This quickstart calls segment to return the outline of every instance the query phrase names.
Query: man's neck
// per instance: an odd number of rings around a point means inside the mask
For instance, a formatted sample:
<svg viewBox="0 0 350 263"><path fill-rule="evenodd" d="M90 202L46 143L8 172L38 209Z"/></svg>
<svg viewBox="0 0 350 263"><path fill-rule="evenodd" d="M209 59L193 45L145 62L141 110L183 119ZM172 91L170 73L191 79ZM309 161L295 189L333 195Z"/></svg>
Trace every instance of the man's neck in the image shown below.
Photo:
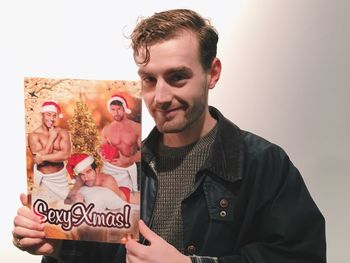
<svg viewBox="0 0 350 263"><path fill-rule="evenodd" d="M49 128L44 124L42 124L41 127L41 131L44 133L48 133L49 132Z"/></svg>
<svg viewBox="0 0 350 263"><path fill-rule="evenodd" d="M120 120L113 120L112 123L115 123L113 124L118 125L123 124L127 122L127 120L128 119L124 118Z"/></svg>
<svg viewBox="0 0 350 263"><path fill-rule="evenodd" d="M214 127L215 126L217 121L210 115L209 111L207 111L207 113L203 115L203 120L195 123L191 126L189 127L185 130L178 133L164 133L163 136L163 143L165 146L172 147L182 147L193 143L210 132Z"/></svg>

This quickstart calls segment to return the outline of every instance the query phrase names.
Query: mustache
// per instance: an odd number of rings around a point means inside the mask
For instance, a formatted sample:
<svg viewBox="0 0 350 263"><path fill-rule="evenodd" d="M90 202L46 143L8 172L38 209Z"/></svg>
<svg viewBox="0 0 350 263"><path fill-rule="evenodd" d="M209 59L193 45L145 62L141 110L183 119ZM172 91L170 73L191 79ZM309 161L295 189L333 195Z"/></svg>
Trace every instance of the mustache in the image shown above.
<svg viewBox="0 0 350 263"><path fill-rule="evenodd" d="M175 103L170 101L168 102L160 103L154 100L153 105L152 103L152 108L155 110L165 111L178 108L184 108L184 109L188 108L189 104L185 101L184 100L180 100L178 99Z"/></svg>

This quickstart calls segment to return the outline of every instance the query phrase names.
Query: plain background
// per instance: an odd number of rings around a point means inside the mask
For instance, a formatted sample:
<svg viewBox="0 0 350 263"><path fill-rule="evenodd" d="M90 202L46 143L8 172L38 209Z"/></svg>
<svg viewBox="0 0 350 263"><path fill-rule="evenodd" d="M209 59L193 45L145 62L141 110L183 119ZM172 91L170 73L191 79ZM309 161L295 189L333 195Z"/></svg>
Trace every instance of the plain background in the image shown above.
<svg viewBox="0 0 350 263"><path fill-rule="evenodd" d="M210 95L210 103L216 106L228 117L243 129L250 130L283 147L302 174L315 201L326 218L327 228L328 262L349 263L350 234L349 173L350 126L349 122L350 108L350 1L303 0L189 1L64 1L24 1L0 1L0 37L1 147L1 170L0 262L40 262L40 257L30 255L13 248L11 241L12 221L19 206L19 192L26 192L25 179L25 149L23 93L23 77L28 76L62 78L113 79L138 80L129 44L125 36L129 34L139 16L147 16L161 10L173 8L192 8L212 20L220 35L218 54L223 64L222 78ZM147 134L153 123L145 114L143 135Z"/></svg>

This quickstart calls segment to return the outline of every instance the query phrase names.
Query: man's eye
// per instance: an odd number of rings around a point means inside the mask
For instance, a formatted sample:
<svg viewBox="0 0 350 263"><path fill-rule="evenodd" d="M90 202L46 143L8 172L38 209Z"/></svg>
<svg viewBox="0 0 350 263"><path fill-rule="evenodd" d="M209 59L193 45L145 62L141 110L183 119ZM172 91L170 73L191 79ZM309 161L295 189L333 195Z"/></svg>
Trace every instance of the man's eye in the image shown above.
<svg viewBox="0 0 350 263"><path fill-rule="evenodd" d="M167 81L169 84L170 85L176 87L181 87L185 85L187 80L190 78L184 74L173 74L169 76L168 75Z"/></svg>
<svg viewBox="0 0 350 263"><path fill-rule="evenodd" d="M181 80L185 79L185 75L184 77L182 74L177 74L170 76L170 81L173 82L181 81Z"/></svg>
<svg viewBox="0 0 350 263"><path fill-rule="evenodd" d="M142 81L149 83L150 82L154 82L155 80L155 78L153 77L145 77L141 79L144 80Z"/></svg>
<svg viewBox="0 0 350 263"><path fill-rule="evenodd" d="M142 79L142 83L143 87L149 87L155 84L156 82L156 78L152 77L143 77Z"/></svg>

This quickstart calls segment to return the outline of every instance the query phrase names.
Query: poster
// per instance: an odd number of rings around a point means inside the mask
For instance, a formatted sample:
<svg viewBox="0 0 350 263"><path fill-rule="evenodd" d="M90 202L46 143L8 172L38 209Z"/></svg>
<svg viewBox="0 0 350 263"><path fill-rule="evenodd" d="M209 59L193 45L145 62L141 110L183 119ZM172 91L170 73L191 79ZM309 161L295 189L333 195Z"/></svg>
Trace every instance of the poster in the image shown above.
<svg viewBox="0 0 350 263"><path fill-rule="evenodd" d="M140 217L140 187L137 179L140 172L141 140L141 87L139 81L65 79L33 78L24 78L27 181L31 207L45 225L46 238L96 241L114 243L124 243L128 238L139 239L137 223Z"/></svg>

